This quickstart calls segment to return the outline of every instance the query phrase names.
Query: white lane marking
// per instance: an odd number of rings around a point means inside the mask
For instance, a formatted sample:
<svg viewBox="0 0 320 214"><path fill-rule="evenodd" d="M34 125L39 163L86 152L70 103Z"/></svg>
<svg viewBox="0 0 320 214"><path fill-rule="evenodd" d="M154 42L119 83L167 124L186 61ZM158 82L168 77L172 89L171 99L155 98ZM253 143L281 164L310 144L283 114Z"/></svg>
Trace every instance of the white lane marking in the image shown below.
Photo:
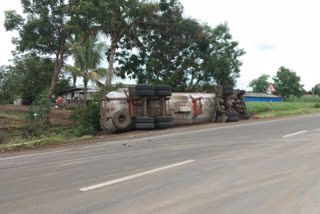
<svg viewBox="0 0 320 214"><path fill-rule="evenodd" d="M284 138L290 137L293 136L307 132L306 130L302 130L304 131L297 132L290 134L282 136Z"/></svg>
<svg viewBox="0 0 320 214"><path fill-rule="evenodd" d="M118 183L133 179L139 177L147 175L164 170L176 167L196 161L194 160L188 160L186 161L185 161L173 164L158 168L143 172L135 174L117 179L112 180L102 183L86 187L80 189L80 191L84 191L83 192L92 190L103 187Z"/></svg>
<svg viewBox="0 0 320 214"><path fill-rule="evenodd" d="M60 150L49 152L39 153L27 155L16 156L4 158L0 158L0 161L20 158L38 156L46 154L52 154L56 153L74 151L93 148L114 145L124 143L126 143L139 140L141 141L146 140L159 138L163 137L167 137L179 135L183 135L187 134L200 132L212 130L216 130L230 128L253 125L269 123L280 121L284 121L289 120L306 118L311 117L320 116L320 114L315 114L317 115L312 115L297 117L290 118L278 119L271 120L259 122L255 122L244 124L232 125L228 125L221 127L216 127L210 128L191 131L174 133L165 135L163 135L148 137L137 139L130 140L114 141L110 141L99 143L96 145L77 148L70 149Z"/></svg>

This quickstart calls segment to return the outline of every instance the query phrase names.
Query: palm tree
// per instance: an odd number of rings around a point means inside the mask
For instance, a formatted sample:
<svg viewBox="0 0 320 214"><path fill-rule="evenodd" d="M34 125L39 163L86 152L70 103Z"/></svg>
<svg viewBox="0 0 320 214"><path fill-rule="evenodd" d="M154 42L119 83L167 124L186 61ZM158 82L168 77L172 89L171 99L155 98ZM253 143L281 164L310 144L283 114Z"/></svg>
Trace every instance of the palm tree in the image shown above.
<svg viewBox="0 0 320 214"><path fill-rule="evenodd" d="M101 78L105 76L107 72L107 69L98 67L98 66L103 59L103 55L106 49L106 45L101 42L97 42L97 39L94 37L89 37L85 42L72 41L70 48L74 61L75 61L74 66L68 64L64 65L64 70L72 75L73 77L80 76L83 78L84 88L84 102L86 105L87 97L87 87L89 81L98 82Z"/></svg>

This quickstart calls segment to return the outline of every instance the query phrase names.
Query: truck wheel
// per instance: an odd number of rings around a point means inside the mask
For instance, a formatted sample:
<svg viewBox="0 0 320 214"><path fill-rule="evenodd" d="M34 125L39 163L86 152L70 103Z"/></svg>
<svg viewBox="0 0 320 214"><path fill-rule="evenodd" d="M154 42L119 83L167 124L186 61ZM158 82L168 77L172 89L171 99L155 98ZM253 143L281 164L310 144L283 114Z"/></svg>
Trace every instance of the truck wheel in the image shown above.
<svg viewBox="0 0 320 214"><path fill-rule="evenodd" d="M155 96L171 96L172 93L171 90L156 90L155 92Z"/></svg>
<svg viewBox="0 0 320 214"><path fill-rule="evenodd" d="M224 96L228 96L233 94L233 89L225 89L227 90L223 90L223 94Z"/></svg>
<svg viewBox="0 0 320 214"><path fill-rule="evenodd" d="M141 130L150 129L154 129L155 128L155 124L153 123L136 123L135 127L137 128L135 129L143 129Z"/></svg>
<svg viewBox="0 0 320 214"><path fill-rule="evenodd" d="M142 84L140 85L136 85L135 88L137 90L155 90L155 86L151 85L144 84L146 85Z"/></svg>
<svg viewBox="0 0 320 214"><path fill-rule="evenodd" d="M174 124L170 122L159 122L155 124L156 127L160 129L162 129L169 128L174 126Z"/></svg>
<svg viewBox="0 0 320 214"><path fill-rule="evenodd" d="M137 123L154 123L155 119L152 117L137 117L135 121Z"/></svg>
<svg viewBox="0 0 320 214"><path fill-rule="evenodd" d="M234 122L239 121L239 117L238 116L234 116L232 117L228 117L227 122Z"/></svg>
<svg viewBox="0 0 320 214"><path fill-rule="evenodd" d="M155 91L153 90L136 90L136 96L154 96L155 95Z"/></svg>
<svg viewBox="0 0 320 214"><path fill-rule="evenodd" d="M160 117L156 117L155 120L157 122L172 122L173 121L173 117L171 116L164 116Z"/></svg>
<svg viewBox="0 0 320 214"><path fill-rule="evenodd" d="M105 127L109 132L114 133L118 131L119 131L114 125L112 119L108 119L105 123Z"/></svg>
<svg viewBox="0 0 320 214"><path fill-rule="evenodd" d="M157 85L159 86L155 86L155 90L157 91L158 90L167 90L172 91L172 87L169 85Z"/></svg>
<svg viewBox="0 0 320 214"><path fill-rule="evenodd" d="M226 115L228 118L233 117L239 117L239 116L238 112L227 112Z"/></svg>
<svg viewBox="0 0 320 214"><path fill-rule="evenodd" d="M244 90L240 90L239 94L240 92L240 95L243 95L247 92Z"/></svg>
<svg viewBox="0 0 320 214"><path fill-rule="evenodd" d="M223 90L233 90L233 86L231 85L222 85Z"/></svg>
<svg viewBox="0 0 320 214"><path fill-rule="evenodd" d="M112 120L113 123L115 127L121 130L126 129L128 128L131 122L132 122L131 117L127 111L125 110L120 110L113 115Z"/></svg>

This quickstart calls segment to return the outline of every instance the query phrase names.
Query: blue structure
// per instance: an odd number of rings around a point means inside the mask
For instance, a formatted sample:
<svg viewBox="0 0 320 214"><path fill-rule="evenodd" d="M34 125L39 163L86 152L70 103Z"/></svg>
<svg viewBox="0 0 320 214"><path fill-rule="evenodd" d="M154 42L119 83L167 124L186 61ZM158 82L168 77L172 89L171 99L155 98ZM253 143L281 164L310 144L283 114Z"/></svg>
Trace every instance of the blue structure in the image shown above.
<svg viewBox="0 0 320 214"><path fill-rule="evenodd" d="M283 101L282 97L270 94L262 93L253 93L249 92L244 95L244 101L247 102L281 102Z"/></svg>

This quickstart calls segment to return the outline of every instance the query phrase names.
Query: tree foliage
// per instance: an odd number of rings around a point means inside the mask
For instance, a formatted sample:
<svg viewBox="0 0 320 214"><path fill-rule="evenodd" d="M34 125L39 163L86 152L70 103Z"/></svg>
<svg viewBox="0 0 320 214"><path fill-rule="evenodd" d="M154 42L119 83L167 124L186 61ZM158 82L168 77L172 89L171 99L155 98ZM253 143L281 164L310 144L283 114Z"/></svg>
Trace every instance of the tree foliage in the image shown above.
<svg viewBox="0 0 320 214"><path fill-rule="evenodd" d="M263 74L261 76L256 79L254 79L249 83L249 87L251 87L253 92L260 93L265 93L267 88L269 84L268 80L270 77L269 75Z"/></svg>
<svg viewBox="0 0 320 214"><path fill-rule="evenodd" d="M276 93L280 95L285 98L287 98L291 96L295 96L300 97L303 95L304 91L303 86L300 82L300 77L293 71L289 69L282 66L281 66L278 71L276 76L274 78L273 76L274 84L274 85L277 91Z"/></svg>
<svg viewBox="0 0 320 214"><path fill-rule="evenodd" d="M5 12L5 21L4 25L7 31L17 30L19 33L19 37L13 40L16 45L18 51L24 52L27 51L40 55L54 55L55 57L54 67L52 75L49 93L49 98L53 95L55 86L62 67L65 54L67 48L65 44L66 40L71 34L79 32L84 28L86 19L79 18L80 2L82 1L76 0L67 1L63 0L55 1L57 0L22 0L21 3L26 19L12 10Z"/></svg>
<svg viewBox="0 0 320 214"><path fill-rule="evenodd" d="M233 40L227 23L221 24L213 28L194 19L186 17L183 13L183 7L178 0L143 1L137 0L115 0L111 1L105 0L61 0L57 1L51 0L22 0L23 13L27 16L22 16L13 11L6 11L5 26L7 30L17 30L20 36L13 40L17 46L17 50L22 52L26 51L34 53L39 56L48 55L55 55L54 67L52 75L49 96L53 94L54 88L64 61L70 47L66 42L67 38L75 38L79 44L85 45L89 35L105 34L110 41L110 48L105 51L108 61L108 69L105 85L110 84L114 71L114 64L117 60L117 70L122 78L135 78L139 83L164 84L169 84L173 86L175 91L212 91L215 84L228 84L235 85L240 73L241 62L240 57L246 53L240 48L238 42Z"/></svg>
<svg viewBox="0 0 320 214"><path fill-rule="evenodd" d="M47 89L49 89L54 66L54 60L50 58L40 57L30 54L26 55L22 55L20 56L16 55L12 65L8 66L2 68L0 72L3 77L0 81L0 89L3 93L7 95L6 101L12 104L14 97L20 97L26 104L31 103L36 100L40 93ZM69 80L65 80L64 76L59 76L57 86L54 94L59 95L64 94L66 90L70 88L69 84Z"/></svg>
<svg viewBox="0 0 320 214"><path fill-rule="evenodd" d="M138 37L137 30L141 25L145 23L148 16L152 13L154 3L148 3L144 1L134 0L117 0L113 1L101 0L92 1L88 0L84 1L93 12L94 16L93 15L94 22L89 31L95 35L100 32L104 33L104 34L110 38L110 48L107 54L108 56L108 71L105 83L105 85L110 85L111 83L115 58L115 53L121 40L128 40L132 42Z"/></svg>
<svg viewBox="0 0 320 214"><path fill-rule="evenodd" d="M316 84L312 89L312 94L320 96L320 84Z"/></svg>
<svg viewBox="0 0 320 214"><path fill-rule="evenodd" d="M153 13L152 20L140 28L138 44L134 50L125 39L120 42L121 52L118 52L116 58L119 63L118 69L122 78L128 77L137 79L138 83L169 84L173 86L175 91L193 91L201 89L204 85L207 91L207 85L224 84L230 84L234 85L239 74L241 63L239 57L243 55L244 51L238 48L238 43L232 40L227 24L222 24L214 29L206 25L202 25L197 20L183 17L183 7L178 1L172 0L168 1L162 0L158 6L158 10Z"/></svg>
<svg viewBox="0 0 320 214"><path fill-rule="evenodd" d="M90 37L84 42L79 42L75 41L71 42L71 49L73 58L75 62L75 66L69 65L65 65L64 68L65 71L75 75L81 76L83 78L84 88L84 103L86 103L86 94L88 83L89 81L98 82L101 78L105 76L108 70L100 67L98 67L100 63L103 59L103 55L105 51L106 46L103 42L98 42L96 38Z"/></svg>

